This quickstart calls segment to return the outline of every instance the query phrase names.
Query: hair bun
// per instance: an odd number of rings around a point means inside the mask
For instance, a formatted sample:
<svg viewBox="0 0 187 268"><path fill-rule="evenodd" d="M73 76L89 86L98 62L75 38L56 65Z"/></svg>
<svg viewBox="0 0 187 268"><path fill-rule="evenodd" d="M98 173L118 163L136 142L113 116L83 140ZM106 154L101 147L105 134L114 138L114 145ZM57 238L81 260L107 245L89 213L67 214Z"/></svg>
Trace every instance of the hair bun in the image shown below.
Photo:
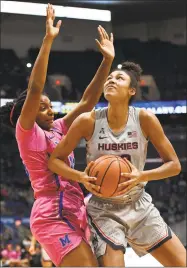
<svg viewBox="0 0 187 268"><path fill-rule="evenodd" d="M139 64L137 64L133 62L125 61L127 62L124 62L120 65L122 65L121 70L122 70L126 71L125 70L129 72L132 72L136 78L138 82L140 79L140 77L142 73L142 69Z"/></svg>

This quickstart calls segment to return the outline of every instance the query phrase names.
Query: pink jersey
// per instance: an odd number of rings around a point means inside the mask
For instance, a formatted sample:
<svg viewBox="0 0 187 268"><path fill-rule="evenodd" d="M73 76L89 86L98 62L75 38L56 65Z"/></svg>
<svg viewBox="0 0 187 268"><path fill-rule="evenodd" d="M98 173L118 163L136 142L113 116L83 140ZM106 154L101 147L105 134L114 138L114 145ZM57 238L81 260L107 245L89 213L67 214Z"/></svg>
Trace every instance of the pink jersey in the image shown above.
<svg viewBox="0 0 187 268"><path fill-rule="evenodd" d="M69 180L55 174L48 169L48 162L49 156L60 141L67 132L67 129L63 119L59 119L54 121L53 129L50 131L44 131L35 123L31 130L25 130L21 127L19 119L16 126L16 137L21 157L27 173L30 179L36 200L33 206L30 218L30 222L31 230L36 239L46 251L53 262L58 266L61 262L64 256L74 248L78 246L83 238L88 244L89 232L86 210L83 193L78 183ZM74 157L73 152L68 156L67 163L70 167L74 168Z"/></svg>
<svg viewBox="0 0 187 268"><path fill-rule="evenodd" d="M16 137L19 149L20 154L27 173L30 179L32 187L33 188L35 197L42 193L42 196L45 192L54 191L62 191L69 183L77 195L80 190L79 184L75 182L71 182L65 178L58 176L49 170L47 164L49 156L62 138L67 132L67 129L62 118L54 121L53 129L50 131L44 131L35 123L31 130L24 130L21 126L19 120L16 126ZM74 157L73 152L68 156L67 163L70 167L74 168Z"/></svg>

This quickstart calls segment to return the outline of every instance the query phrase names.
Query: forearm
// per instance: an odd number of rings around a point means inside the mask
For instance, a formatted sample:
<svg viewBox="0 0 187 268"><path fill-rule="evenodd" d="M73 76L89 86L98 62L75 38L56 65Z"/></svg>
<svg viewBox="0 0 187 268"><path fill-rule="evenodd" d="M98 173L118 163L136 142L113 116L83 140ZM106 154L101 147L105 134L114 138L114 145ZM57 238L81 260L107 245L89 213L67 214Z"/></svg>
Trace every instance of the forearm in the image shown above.
<svg viewBox="0 0 187 268"><path fill-rule="evenodd" d="M86 104L90 107L91 107L92 110L97 103L98 102L103 91L103 87L106 80L108 76L112 65L113 59L109 59L103 58L102 62L99 67L94 77L91 82L88 86L84 93L83 98L82 96L82 101L87 103Z"/></svg>
<svg viewBox="0 0 187 268"><path fill-rule="evenodd" d="M35 247L36 243L36 240L34 236L32 236L31 241L31 245Z"/></svg>
<svg viewBox="0 0 187 268"><path fill-rule="evenodd" d="M36 60L32 70L31 75L29 80L28 89L40 91L42 92L45 84L48 66L49 55L53 41L53 39L45 36L43 40L43 42Z"/></svg>
<svg viewBox="0 0 187 268"><path fill-rule="evenodd" d="M81 172L71 168L67 165L64 161L57 158L52 158L54 159L50 159L48 163L48 168L55 173L63 177L64 178L74 181L80 182L79 177L80 179Z"/></svg>
<svg viewBox="0 0 187 268"><path fill-rule="evenodd" d="M159 180L174 176L178 175L180 173L181 169L180 163L178 162L170 161L163 164L163 165L155 169L144 171L143 172L143 178L147 181Z"/></svg>

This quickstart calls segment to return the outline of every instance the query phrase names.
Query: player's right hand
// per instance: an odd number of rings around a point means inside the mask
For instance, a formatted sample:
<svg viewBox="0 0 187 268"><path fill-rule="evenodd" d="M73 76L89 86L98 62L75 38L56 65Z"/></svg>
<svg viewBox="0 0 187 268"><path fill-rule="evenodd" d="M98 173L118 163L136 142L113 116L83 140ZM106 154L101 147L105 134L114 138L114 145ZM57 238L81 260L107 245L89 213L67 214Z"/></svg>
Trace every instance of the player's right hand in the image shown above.
<svg viewBox="0 0 187 268"><path fill-rule="evenodd" d="M49 38L54 39L59 33L60 27L62 22L60 19L57 23L55 27L53 24L54 24L55 16L55 11L52 5L50 4L49 3L46 9L46 37Z"/></svg>
<svg viewBox="0 0 187 268"><path fill-rule="evenodd" d="M98 179L96 177L92 177L88 175L89 173L90 168L94 165L94 162L93 161L89 163L84 171L85 172L82 172L80 179L80 181L85 187L88 191L95 195L99 197L101 197L103 196L99 193L100 187L101 186L95 185L95 181Z"/></svg>
<svg viewBox="0 0 187 268"><path fill-rule="evenodd" d="M100 25L99 24L98 31L99 35L100 39L101 40L95 39L97 46L99 50L102 54L105 59L113 60L115 56L115 51L113 43L113 35L111 32L110 37L109 37L105 29Z"/></svg>

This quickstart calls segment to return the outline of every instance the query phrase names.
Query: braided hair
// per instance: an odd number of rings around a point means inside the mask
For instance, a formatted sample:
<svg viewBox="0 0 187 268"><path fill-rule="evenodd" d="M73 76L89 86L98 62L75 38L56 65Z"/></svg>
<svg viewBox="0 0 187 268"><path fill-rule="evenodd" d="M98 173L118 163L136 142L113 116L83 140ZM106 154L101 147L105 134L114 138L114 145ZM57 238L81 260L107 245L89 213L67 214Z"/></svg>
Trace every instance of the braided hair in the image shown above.
<svg viewBox="0 0 187 268"><path fill-rule="evenodd" d="M15 128L16 126L17 121L21 113L22 109L23 106L27 96L27 90L25 90L15 99L11 102L7 102L4 106L0 107L0 123L5 125L11 127ZM46 93L44 92L41 94L48 97Z"/></svg>
<svg viewBox="0 0 187 268"><path fill-rule="evenodd" d="M7 102L4 106L0 107L0 121L1 123L11 127L15 128L17 121L21 113L22 108L26 98L27 94L27 90L25 90L15 99L11 102Z"/></svg>

